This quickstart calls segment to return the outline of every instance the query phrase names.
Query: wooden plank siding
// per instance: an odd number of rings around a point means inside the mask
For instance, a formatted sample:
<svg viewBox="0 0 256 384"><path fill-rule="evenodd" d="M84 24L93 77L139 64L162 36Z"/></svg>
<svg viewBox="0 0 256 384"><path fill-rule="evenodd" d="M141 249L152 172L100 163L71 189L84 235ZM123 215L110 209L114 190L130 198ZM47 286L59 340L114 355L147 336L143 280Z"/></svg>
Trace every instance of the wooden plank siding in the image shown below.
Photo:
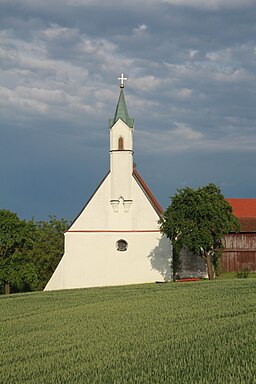
<svg viewBox="0 0 256 384"><path fill-rule="evenodd" d="M227 200L232 207L234 215L236 215L240 223L240 233L230 233L224 237L223 242L224 248L221 261L222 269L227 272L239 272L247 268L252 272L256 272L256 198L240 199L233 198Z"/></svg>
<svg viewBox="0 0 256 384"><path fill-rule="evenodd" d="M256 233L231 233L226 235L223 240L224 250L222 251L221 264L223 271L228 272L238 272L248 268L251 272L256 272Z"/></svg>

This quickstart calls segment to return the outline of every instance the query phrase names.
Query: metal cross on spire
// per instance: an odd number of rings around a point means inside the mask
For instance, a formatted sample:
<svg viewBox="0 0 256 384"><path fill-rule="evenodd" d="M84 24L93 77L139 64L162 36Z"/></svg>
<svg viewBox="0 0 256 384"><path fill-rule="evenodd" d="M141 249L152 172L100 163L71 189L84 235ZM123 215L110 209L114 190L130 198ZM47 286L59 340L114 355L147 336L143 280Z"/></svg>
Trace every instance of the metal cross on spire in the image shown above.
<svg viewBox="0 0 256 384"><path fill-rule="evenodd" d="M124 81L127 80L126 76L125 78L123 73L122 72L120 76L118 79L119 81L120 79L120 88L124 88Z"/></svg>

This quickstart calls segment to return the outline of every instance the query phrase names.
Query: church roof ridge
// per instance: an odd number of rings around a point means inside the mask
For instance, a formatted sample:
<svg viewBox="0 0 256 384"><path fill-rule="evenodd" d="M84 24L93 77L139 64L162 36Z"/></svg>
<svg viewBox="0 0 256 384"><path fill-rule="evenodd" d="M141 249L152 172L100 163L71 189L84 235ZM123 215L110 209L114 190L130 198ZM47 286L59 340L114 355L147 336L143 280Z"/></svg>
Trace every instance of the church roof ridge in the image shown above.
<svg viewBox="0 0 256 384"><path fill-rule="evenodd" d="M120 119L131 128L133 128L134 124L134 119L129 117L128 110L126 104L124 95L123 88L121 88L119 97L115 113L114 119L110 119L109 122L109 128L112 128L115 123Z"/></svg>

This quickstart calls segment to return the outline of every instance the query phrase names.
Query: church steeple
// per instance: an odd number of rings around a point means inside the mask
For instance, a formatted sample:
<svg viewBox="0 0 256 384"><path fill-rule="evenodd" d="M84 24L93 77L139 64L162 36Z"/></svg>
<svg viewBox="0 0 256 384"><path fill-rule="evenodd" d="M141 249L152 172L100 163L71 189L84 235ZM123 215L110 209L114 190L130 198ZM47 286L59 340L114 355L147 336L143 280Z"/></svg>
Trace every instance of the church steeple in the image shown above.
<svg viewBox="0 0 256 384"><path fill-rule="evenodd" d="M120 79L120 93L115 113L114 118L109 120L110 136L110 169L111 189L110 202L115 213L122 213L120 212L128 213L132 204L133 199L132 196L132 183L133 161L133 131L134 119L130 119L128 112L124 96L123 87L124 89L124 80L127 80L122 73Z"/></svg>
<svg viewBox="0 0 256 384"><path fill-rule="evenodd" d="M112 128L119 119L123 120L123 121L128 127L133 128L134 123L134 119L131 119L129 116L124 96L124 90L123 92L124 84L124 80L128 80L126 76L125 78L123 73L121 73L121 77L117 79L120 80L120 89L121 87L119 98L117 103L115 116L114 119L109 119L109 128Z"/></svg>
<svg viewBox="0 0 256 384"><path fill-rule="evenodd" d="M120 92L119 98L116 109L114 119L110 119L109 122L109 128L112 128L115 123L120 119L127 125L131 128L133 128L134 124L134 120L133 118L129 118L129 116L126 104L123 90L123 86L122 85Z"/></svg>

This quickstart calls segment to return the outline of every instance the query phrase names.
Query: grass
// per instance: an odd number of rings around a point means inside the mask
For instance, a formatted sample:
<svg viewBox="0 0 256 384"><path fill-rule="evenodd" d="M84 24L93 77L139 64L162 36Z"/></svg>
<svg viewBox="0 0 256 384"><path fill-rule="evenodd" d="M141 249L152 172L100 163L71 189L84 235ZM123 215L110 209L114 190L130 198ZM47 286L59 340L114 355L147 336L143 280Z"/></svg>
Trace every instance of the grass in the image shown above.
<svg viewBox="0 0 256 384"><path fill-rule="evenodd" d="M217 277L218 280L235 279L239 277L237 277L237 272L221 272L220 276ZM256 278L256 272L250 272L249 270L248 274L248 278Z"/></svg>
<svg viewBox="0 0 256 384"><path fill-rule="evenodd" d="M119 384L128 383L196 383L251 384L256 383L255 372L256 343L255 336L255 322L256 305L255 294L256 280L248 278L244 279L194 282L188 283L151 284L147 285L19 294L0 297L1 324L0 371L0 383L70 384L75 383Z"/></svg>

